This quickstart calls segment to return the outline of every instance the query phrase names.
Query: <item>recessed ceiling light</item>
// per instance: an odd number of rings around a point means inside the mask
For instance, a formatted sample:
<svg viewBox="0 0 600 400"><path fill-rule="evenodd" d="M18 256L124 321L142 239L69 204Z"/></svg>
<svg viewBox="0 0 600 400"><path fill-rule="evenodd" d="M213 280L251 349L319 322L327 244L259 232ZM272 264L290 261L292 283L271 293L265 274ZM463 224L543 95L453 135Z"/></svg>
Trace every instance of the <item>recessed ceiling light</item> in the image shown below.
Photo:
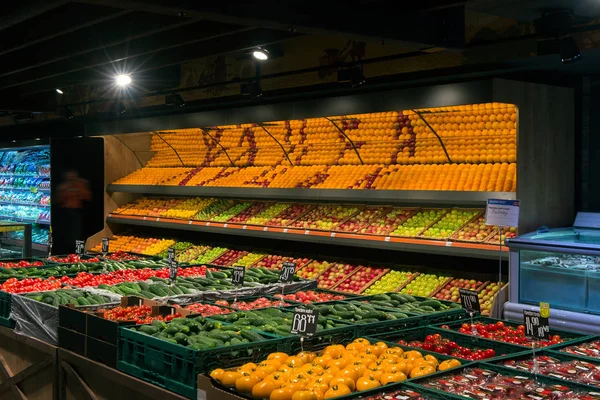
<svg viewBox="0 0 600 400"><path fill-rule="evenodd" d="M258 47L260 48L255 49L252 54L256 59L260 61L264 61L268 59L269 57L269 52L265 49Z"/></svg>
<svg viewBox="0 0 600 400"><path fill-rule="evenodd" d="M61 95L65 93L61 90L62 89L57 88L55 89L57 93Z"/></svg>
<svg viewBox="0 0 600 400"><path fill-rule="evenodd" d="M115 78L117 85L121 86L125 86L129 85L132 81L131 77L128 75L122 74L115 77Z"/></svg>

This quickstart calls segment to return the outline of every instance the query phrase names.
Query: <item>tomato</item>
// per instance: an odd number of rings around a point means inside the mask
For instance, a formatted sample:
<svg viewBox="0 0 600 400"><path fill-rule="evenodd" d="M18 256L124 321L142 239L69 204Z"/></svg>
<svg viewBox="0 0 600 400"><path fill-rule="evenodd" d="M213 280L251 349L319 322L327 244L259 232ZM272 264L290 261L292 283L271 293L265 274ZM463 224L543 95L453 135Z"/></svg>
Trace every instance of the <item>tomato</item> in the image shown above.
<svg viewBox="0 0 600 400"><path fill-rule="evenodd" d="M221 382L223 385L232 387L236 385L235 384L238 378L242 377L242 375L238 372L229 371L225 371L222 376L221 378Z"/></svg>
<svg viewBox="0 0 600 400"><path fill-rule="evenodd" d="M377 387L381 386L380 382L372 377L360 377L356 382L356 389L359 391L364 391L376 388Z"/></svg>
<svg viewBox="0 0 600 400"><path fill-rule="evenodd" d="M401 372L396 372L398 373L385 373L381 376L380 381L381 385L386 385L392 383L399 382L403 381L407 379L407 377L405 374Z"/></svg>
<svg viewBox="0 0 600 400"><path fill-rule="evenodd" d="M353 365L349 365L351 366L346 367L339 372L336 376L337 377L346 377L350 378L354 381L360 376L358 371Z"/></svg>
<svg viewBox="0 0 600 400"><path fill-rule="evenodd" d="M340 385L348 387L352 392L356 389L355 386L355 382L352 378L348 377L343 377L337 376L331 381L330 382L330 387L337 386L335 385Z"/></svg>
<svg viewBox="0 0 600 400"><path fill-rule="evenodd" d="M448 369L457 367L461 366L461 362L455 359L449 359L451 360L447 360L440 363L438 368L440 371L444 371Z"/></svg>
<svg viewBox="0 0 600 400"><path fill-rule="evenodd" d="M311 390L302 390L295 392L292 397L292 400L317 400L318 398L316 393Z"/></svg>
<svg viewBox="0 0 600 400"><path fill-rule="evenodd" d="M352 392L351 391L346 385L342 384L337 384L335 385L330 387L330 388L324 395L324 399L330 399L350 394Z"/></svg>
<svg viewBox="0 0 600 400"><path fill-rule="evenodd" d="M253 388L260 380L257 375L252 374L250 375L243 375L239 378L236 379L235 384L235 388L238 392L247 393L251 393Z"/></svg>
<svg viewBox="0 0 600 400"><path fill-rule="evenodd" d="M411 378L416 378L431 374L436 372L435 368L429 365L422 365L416 367L411 370L410 375Z"/></svg>
<svg viewBox="0 0 600 400"><path fill-rule="evenodd" d="M282 387L271 392L270 399L271 400L292 400L293 393L292 392L290 388L286 387Z"/></svg>
<svg viewBox="0 0 600 400"><path fill-rule="evenodd" d="M225 372L223 369L218 368L218 369L213 370L210 374L210 377L218 381L219 382L221 382L221 378L222 378Z"/></svg>
<svg viewBox="0 0 600 400"><path fill-rule="evenodd" d="M252 386L252 397L258 399L264 399L269 398L271 394L274 390L279 388L274 381L270 380L264 380Z"/></svg>

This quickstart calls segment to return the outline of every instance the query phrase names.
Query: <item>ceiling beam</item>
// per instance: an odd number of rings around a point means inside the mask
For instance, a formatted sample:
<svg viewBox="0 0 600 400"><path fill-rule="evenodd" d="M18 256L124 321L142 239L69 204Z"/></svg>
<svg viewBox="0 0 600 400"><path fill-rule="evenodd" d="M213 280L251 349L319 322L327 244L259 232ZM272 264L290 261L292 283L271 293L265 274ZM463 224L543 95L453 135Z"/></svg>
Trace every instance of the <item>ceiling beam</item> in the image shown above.
<svg viewBox="0 0 600 400"><path fill-rule="evenodd" d="M0 21L0 31L1 31L49 11L67 4L70 0L38 0L40 1L29 2L25 1L23 6L17 10L7 15L3 15Z"/></svg>
<svg viewBox="0 0 600 400"><path fill-rule="evenodd" d="M226 2L213 2L203 1L191 2L183 0L76 0L83 3L137 10L141 10L168 15L181 15L221 22L318 35L331 36L337 35L350 39L400 42L418 48L433 47L462 48L464 44L465 20L465 9L463 4L446 7L442 9L431 9L425 12L398 10L394 7L387 11L372 5L367 6L340 4L330 7L322 6L318 13L302 12L308 5L294 6L282 1L250 2L246 1Z"/></svg>

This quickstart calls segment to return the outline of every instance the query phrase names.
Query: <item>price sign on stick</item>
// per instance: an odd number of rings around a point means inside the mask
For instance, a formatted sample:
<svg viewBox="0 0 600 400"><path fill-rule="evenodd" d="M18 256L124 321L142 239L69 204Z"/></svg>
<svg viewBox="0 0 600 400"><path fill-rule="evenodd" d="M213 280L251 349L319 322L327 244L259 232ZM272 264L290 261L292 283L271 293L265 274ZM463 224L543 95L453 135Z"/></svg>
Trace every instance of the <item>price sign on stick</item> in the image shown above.
<svg viewBox="0 0 600 400"><path fill-rule="evenodd" d="M520 206L520 200L511 200L489 199L488 198L486 210L485 221L486 225L493 225L503 227L518 227Z"/></svg>
<svg viewBox="0 0 600 400"><path fill-rule="evenodd" d="M232 285L237 286L241 286L244 284L245 272L245 266L235 266L233 267L232 280Z"/></svg>
<svg viewBox="0 0 600 400"><path fill-rule="evenodd" d="M109 251L109 240L107 237L103 237L102 240L102 251L103 255L106 255Z"/></svg>
<svg viewBox="0 0 600 400"><path fill-rule="evenodd" d="M77 255L83 255L84 253L85 246L85 242L82 240L76 240L75 243L75 251Z"/></svg>
<svg viewBox="0 0 600 400"><path fill-rule="evenodd" d="M174 283L177 277L179 265L177 261L174 260L170 262L169 269L169 279L171 283Z"/></svg>
<svg viewBox="0 0 600 400"><path fill-rule="evenodd" d="M294 309L293 319L292 324L291 333L304 337L313 337L317 330L318 320L318 311L311 309L303 308L299 307Z"/></svg>
<svg viewBox="0 0 600 400"><path fill-rule="evenodd" d="M460 288L459 291L462 308L471 313L476 313L474 312L480 313L480 305L478 295L476 291L464 289Z"/></svg>
<svg viewBox="0 0 600 400"><path fill-rule="evenodd" d="M548 340L550 335L549 334L549 322L547 317L541 317L540 312L528 310L523 311L524 316L525 336L532 339L543 339Z"/></svg>
<svg viewBox="0 0 600 400"><path fill-rule="evenodd" d="M175 260L175 249L171 247L169 247L168 250L168 254L167 261L170 262Z"/></svg>
<svg viewBox="0 0 600 400"><path fill-rule="evenodd" d="M293 281L294 276L296 268L296 263L292 262L284 262L281 269L279 277L279 282L284 283L292 283Z"/></svg>

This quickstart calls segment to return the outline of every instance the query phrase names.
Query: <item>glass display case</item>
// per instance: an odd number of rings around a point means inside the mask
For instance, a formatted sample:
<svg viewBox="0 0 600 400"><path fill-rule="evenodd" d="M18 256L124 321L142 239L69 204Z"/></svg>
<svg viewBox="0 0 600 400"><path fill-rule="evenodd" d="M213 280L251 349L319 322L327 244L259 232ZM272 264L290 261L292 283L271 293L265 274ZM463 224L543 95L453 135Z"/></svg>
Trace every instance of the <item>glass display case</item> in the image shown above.
<svg viewBox="0 0 600 400"><path fill-rule="evenodd" d="M24 223L15 223L0 221L0 259L24 259L32 257L32 225ZM22 239L18 241L13 240L15 235L19 235Z"/></svg>
<svg viewBox="0 0 600 400"><path fill-rule="evenodd" d="M550 321L562 328L596 333L600 332L600 214L579 213L573 227L556 229L543 229L508 240L506 244L510 250L510 281L511 285L509 301L505 306L505 316L510 319L522 320L522 309L538 309L540 301L549 303L552 311Z"/></svg>

